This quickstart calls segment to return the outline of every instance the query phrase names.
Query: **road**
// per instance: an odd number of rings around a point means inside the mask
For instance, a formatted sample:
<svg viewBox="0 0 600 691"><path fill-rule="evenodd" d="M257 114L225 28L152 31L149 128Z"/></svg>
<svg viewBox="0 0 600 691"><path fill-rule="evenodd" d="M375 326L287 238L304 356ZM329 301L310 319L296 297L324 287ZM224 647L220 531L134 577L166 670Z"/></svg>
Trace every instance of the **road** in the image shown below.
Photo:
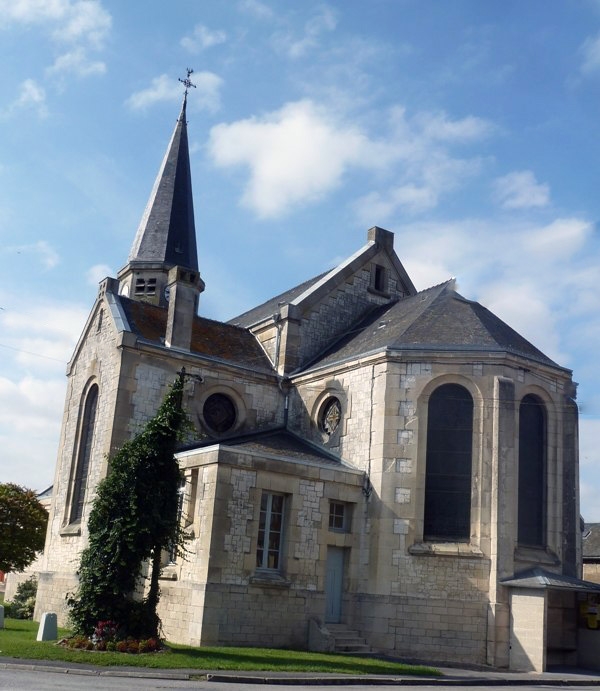
<svg viewBox="0 0 600 691"><path fill-rule="evenodd" d="M198 691L259 691L285 691L305 689L312 689L316 691L332 691L338 687L347 691L358 691L366 689L367 685L303 685L261 684L254 685L227 682L195 681L127 677L72 674L58 672L7 669L0 671L0 690L59 691L148 691L168 689L194 689ZM443 688L451 688L455 691L473 691L474 685L463 686L439 682L431 685L377 685L370 687L382 691L427 691ZM548 689L556 689L555 685L533 684L519 687L521 691ZM598 691L598 687L583 684L569 688L580 690ZM485 685L486 691L506 691L506 685L498 686Z"/></svg>

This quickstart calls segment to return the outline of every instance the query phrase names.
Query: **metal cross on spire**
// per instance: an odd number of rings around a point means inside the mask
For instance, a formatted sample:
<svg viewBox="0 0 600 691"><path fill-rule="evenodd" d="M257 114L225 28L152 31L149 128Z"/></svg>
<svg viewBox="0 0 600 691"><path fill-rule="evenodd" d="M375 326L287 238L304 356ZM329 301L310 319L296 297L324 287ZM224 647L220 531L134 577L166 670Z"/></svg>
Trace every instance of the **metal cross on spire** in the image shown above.
<svg viewBox="0 0 600 691"><path fill-rule="evenodd" d="M191 74L195 71L191 68L186 68L187 75L185 79L177 78L185 87L184 97L187 98L188 91L190 87L196 88L196 86L190 79Z"/></svg>

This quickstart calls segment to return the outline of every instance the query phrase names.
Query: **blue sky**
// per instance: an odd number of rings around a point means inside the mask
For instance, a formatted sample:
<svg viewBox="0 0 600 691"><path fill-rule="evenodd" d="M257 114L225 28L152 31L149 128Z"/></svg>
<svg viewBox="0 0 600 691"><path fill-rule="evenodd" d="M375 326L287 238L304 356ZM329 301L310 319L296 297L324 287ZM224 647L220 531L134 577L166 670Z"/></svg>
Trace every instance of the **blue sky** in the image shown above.
<svg viewBox="0 0 600 691"><path fill-rule="evenodd" d="M179 110L186 66L195 68L188 112L200 267L207 287L201 298L201 314L224 320L334 265L364 244L368 227L378 225L396 232L395 249L419 290L455 276L461 293L484 304L562 365L572 369L580 387L582 512L587 521L600 521L600 372L596 357L600 341L599 234L600 1L596 0L502 0L369 0L305 1L221 0L0 0L0 481L14 481L40 490L52 483L65 389L64 369L96 294L97 282L123 266Z"/></svg>

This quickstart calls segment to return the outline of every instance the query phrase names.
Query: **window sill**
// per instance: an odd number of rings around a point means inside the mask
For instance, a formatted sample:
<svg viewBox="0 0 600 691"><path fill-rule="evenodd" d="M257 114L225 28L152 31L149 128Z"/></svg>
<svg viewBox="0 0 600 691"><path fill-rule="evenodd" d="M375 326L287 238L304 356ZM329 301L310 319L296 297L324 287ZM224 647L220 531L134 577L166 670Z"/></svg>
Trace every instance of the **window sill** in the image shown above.
<svg viewBox="0 0 600 691"><path fill-rule="evenodd" d="M81 536L81 522L76 523L72 523L65 526L60 530L60 536Z"/></svg>
<svg viewBox="0 0 600 691"><path fill-rule="evenodd" d="M367 287L367 292L377 296L389 299L392 295L387 291L382 291L378 290L372 286L368 286L370 287Z"/></svg>
<svg viewBox="0 0 600 691"><path fill-rule="evenodd" d="M291 587L291 582L283 577L280 573L276 572L262 571L258 571L252 576L251 576L249 581L251 585L268 588L276 588L283 589Z"/></svg>
<svg viewBox="0 0 600 691"><path fill-rule="evenodd" d="M478 546L470 543L447 542L422 542L416 543L409 547L408 551L411 555L418 556L443 556L467 558L484 558L483 553Z"/></svg>

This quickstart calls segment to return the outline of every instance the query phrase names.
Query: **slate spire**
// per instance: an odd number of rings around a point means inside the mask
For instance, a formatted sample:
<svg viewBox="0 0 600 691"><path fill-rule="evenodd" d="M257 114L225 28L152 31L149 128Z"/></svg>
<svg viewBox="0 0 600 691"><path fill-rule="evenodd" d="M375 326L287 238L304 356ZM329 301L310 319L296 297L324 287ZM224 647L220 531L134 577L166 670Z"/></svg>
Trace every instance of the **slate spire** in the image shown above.
<svg viewBox="0 0 600 691"><path fill-rule="evenodd" d="M170 305L169 298L172 292L178 292L176 314L184 311L183 302L196 314L198 303L198 294L204 290L204 284L198 272L198 263L186 115L188 88L195 86L189 79L193 70L187 69L187 79L179 79L185 86L182 108L139 226L126 264L118 273L120 295L164 307ZM183 284L189 288L190 296L182 302ZM181 284L177 291L174 284Z"/></svg>
<svg viewBox="0 0 600 691"><path fill-rule="evenodd" d="M187 92L186 88L181 112L176 125L134 240L128 260L129 265L138 265L162 263L167 270L171 267L177 265L197 271L198 267L190 165L186 116Z"/></svg>

